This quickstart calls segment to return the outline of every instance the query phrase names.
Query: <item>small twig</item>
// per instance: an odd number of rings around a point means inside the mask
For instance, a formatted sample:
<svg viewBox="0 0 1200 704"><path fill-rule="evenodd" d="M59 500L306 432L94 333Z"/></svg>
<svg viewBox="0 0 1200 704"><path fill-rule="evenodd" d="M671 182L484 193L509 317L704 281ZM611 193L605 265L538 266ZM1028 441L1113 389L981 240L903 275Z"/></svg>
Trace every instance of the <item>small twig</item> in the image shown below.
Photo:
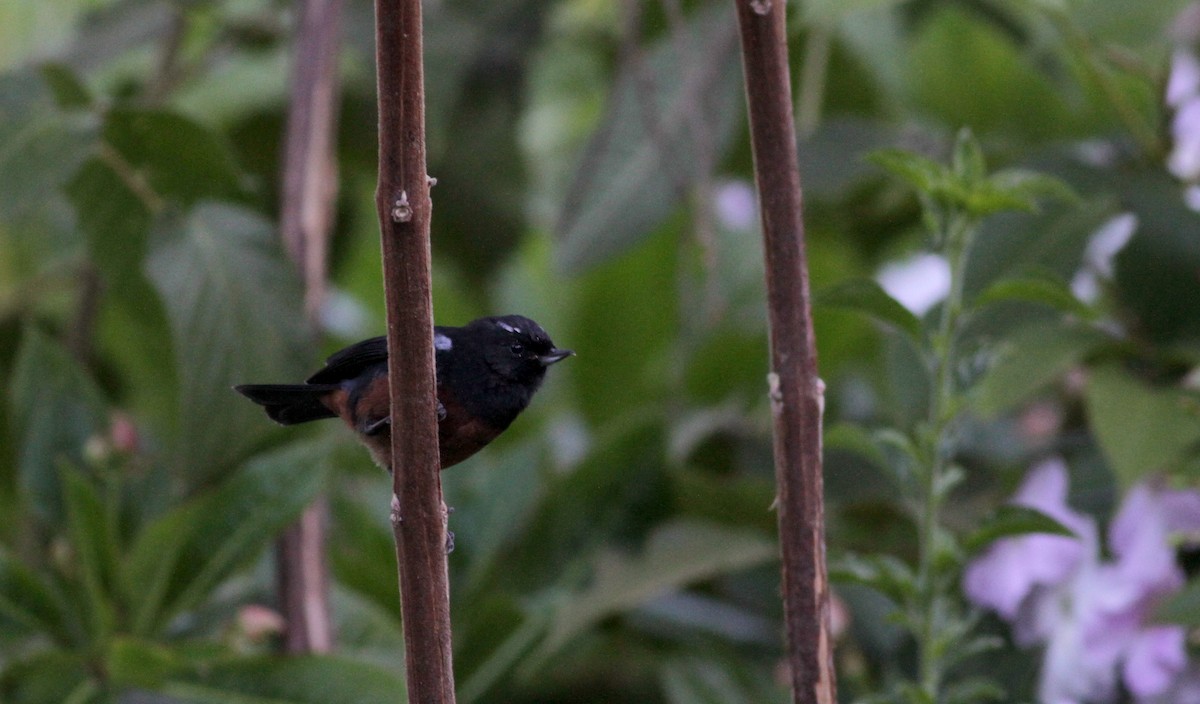
<svg viewBox="0 0 1200 704"><path fill-rule="evenodd" d="M376 0L376 56L379 110L379 176L376 201L381 230L388 332L393 488L397 520L392 521L398 562L409 703L420 704L451 704L455 701L446 552L446 512L441 492L436 410L437 405L433 347L433 317L431 293L430 184L426 163L422 52L421 0Z"/></svg>
<svg viewBox="0 0 1200 704"><path fill-rule="evenodd" d="M836 696L829 614L829 593L825 562L821 449L821 423L824 389L817 372L803 228L802 205L787 56L784 3L780 0L737 0L753 154L763 230L771 339L770 397L774 420L774 443L786 632L793 701L799 704L834 704Z"/></svg>

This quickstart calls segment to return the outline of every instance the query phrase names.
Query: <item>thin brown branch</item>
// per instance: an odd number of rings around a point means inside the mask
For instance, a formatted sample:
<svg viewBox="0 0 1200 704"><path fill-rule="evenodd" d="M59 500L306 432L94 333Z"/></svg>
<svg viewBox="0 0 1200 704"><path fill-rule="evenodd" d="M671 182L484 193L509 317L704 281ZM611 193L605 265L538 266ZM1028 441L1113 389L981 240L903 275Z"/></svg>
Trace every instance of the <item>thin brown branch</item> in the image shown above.
<svg viewBox="0 0 1200 704"><path fill-rule="evenodd" d="M455 701L453 677L446 546L446 511L440 491L431 289L430 196L426 163L422 57L422 20L420 0L376 0L376 51L379 111L379 177L376 198L381 228L388 334L393 486L393 526L398 563L407 670L408 701L417 704L449 704Z"/></svg>
<svg viewBox="0 0 1200 704"><path fill-rule="evenodd" d="M281 230L288 253L301 269L305 283L307 311L312 318L325 294L327 243L333 219L337 184L337 169L335 147L339 87L338 74L338 53L341 37L342 0L303 0L295 51L291 83L291 97L283 156Z"/></svg>
<svg viewBox="0 0 1200 704"><path fill-rule="evenodd" d="M340 45L342 0L303 0L296 40L282 168L281 233L287 251L303 275L307 316L315 321L324 294L327 269L327 243L333 219L337 182L335 143L338 91L338 50ZM328 501L321 496L281 535L277 547L277 573L281 607L285 618L284 648L289 653L328 652L334 645L326 554Z"/></svg>
<svg viewBox="0 0 1200 704"><path fill-rule="evenodd" d="M830 704L836 701L829 616L829 596L825 562L821 452L821 418L824 388L817 373L803 227L801 193L786 46L785 4L777 0L737 0L751 135L764 238L771 342L770 395L774 419L774 442L787 645L794 702Z"/></svg>

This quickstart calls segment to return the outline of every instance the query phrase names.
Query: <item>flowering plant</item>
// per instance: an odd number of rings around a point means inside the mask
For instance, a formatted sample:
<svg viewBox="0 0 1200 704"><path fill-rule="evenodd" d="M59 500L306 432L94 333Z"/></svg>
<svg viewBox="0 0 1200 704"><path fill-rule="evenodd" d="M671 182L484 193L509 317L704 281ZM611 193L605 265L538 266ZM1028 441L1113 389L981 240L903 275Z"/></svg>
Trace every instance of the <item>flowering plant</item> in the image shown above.
<svg viewBox="0 0 1200 704"><path fill-rule="evenodd" d="M971 603L990 609L1012 625L1014 640L1020 645L1046 645L1039 686L1039 701L1051 704L1115 701L1121 683L1138 701L1185 701L1171 693L1194 684L1184 676L1188 663L1183 626L1154 622L1154 607L1183 587L1186 578L1176 561L1175 538L1200 531L1200 491L1163 489L1144 482L1129 491L1107 531L1108 559L1103 556L1095 520L1072 509L1067 503L1068 473L1064 460L1054 457L1034 466L1012 500L1015 504L1039 510L1067 526L1075 536L1031 534L999 540L965 569L963 587Z"/></svg>

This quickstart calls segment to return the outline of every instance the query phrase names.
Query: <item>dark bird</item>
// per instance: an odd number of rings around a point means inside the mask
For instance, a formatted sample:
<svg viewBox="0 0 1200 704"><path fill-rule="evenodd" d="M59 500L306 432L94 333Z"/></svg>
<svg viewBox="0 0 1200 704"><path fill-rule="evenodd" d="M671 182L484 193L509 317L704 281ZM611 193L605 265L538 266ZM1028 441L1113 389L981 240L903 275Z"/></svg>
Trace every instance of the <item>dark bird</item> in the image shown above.
<svg viewBox="0 0 1200 704"><path fill-rule="evenodd" d="M517 315L481 318L461 327L435 327L434 340L437 382L439 446L442 470L458 463L479 451L506 429L527 406L544 379L547 367L574 354L569 350L557 348L542 327L529 318ZM268 417L285 426L339 416L354 431L378 464L391 471L390 418L386 337L375 337L350 346L328 357L324 367L309 377L304 384L247 384L234 387L240 393L266 409Z"/></svg>

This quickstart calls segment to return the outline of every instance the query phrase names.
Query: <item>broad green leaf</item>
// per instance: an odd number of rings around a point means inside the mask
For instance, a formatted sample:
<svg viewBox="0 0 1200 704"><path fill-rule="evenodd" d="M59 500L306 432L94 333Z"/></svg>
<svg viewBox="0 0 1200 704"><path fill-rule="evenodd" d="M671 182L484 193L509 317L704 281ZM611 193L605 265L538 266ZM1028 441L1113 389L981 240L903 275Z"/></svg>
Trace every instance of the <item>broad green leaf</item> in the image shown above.
<svg viewBox="0 0 1200 704"><path fill-rule="evenodd" d="M814 297L814 302L818 305L850 309L865 313L879 321L896 328L918 342L922 339L922 322L911 312L884 291L875 281L868 279L857 279L838 284L818 292Z"/></svg>
<svg viewBox="0 0 1200 704"><path fill-rule="evenodd" d="M964 538L963 545L968 554L976 553L985 548L998 539L1032 533L1049 534L1076 537L1073 532L1051 517L1035 509L1016 505L1003 505L995 513L984 520L981 525Z"/></svg>
<svg viewBox="0 0 1200 704"><path fill-rule="evenodd" d="M371 502L369 495L357 500L339 492L333 496L332 509L335 520L331 528L331 543L340 547L330 552L330 562L334 575L341 585L399 620L399 605L397 594L394 539L387 519L388 509L386 500ZM390 486L382 480L367 486L379 489L378 498L390 497ZM451 516L451 522L457 521L457 516Z"/></svg>
<svg viewBox="0 0 1200 704"><path fill-rule="evenodd" d="M63 347L34 327L27 327L23 332L12 375L9 397L11 415L18 444L18 478L20 490L36 515L54 525L61 524L63 506L59 476L60 466L81 466L83 448L88 439L106 427L103 399L94 382Z"/></svg>
<svg viewBox="0 0 1200 704"><path fill-rule="evenodd" d="M253 213L226 205L204 204L185 217L164 222L147 260L148 273L165 305L170 321L180 387L177 460L191 482L213 479L273 428L259 409L230 390L234 384L298 381L306 375L308 332L302 311L300 288L293 268L283 257L273 226Z"/></svg>
<svg viewBox="0 0 1200 704"><path fill-rule="evenodd" d="M1088 328L1053 325L1036 325L1027 328L999 345L998 357L972 392L976 410L987 416L995 416L1026 400L1080 362L1107 340L1103 334Z"/></svg>
<svg viewBox="0 0 1200 704"><path fill-rule="evenodd" d="M575 273L618 255L648 236L682 203L694 186L694 170L708 168L705 159L719 159L733 135L742 98L734 16L727 6L697 15L688 25L686 38L669 33L653 45L642 60L628 62L610 97L607 113L584 149L555 229L560 239L557 254L562 270Z"/></svg>
<svg viewBox="0 0 1200 704"><path fill-rule="evenodd" d="M50 89L41 77L32 73L0 75L0 184L0 220L14 220L46 205L50 195L66 183L89 155L97 133L98 122L88 113L71 113L60 110Z"/></svg>
<svg viewBox="0 0 1200 704"><path fill-rule="evenodd" d="M1137 217L1137 229L1128 243L1114 258L1116 295L1127 315L1134 318L1130 324L1153 343L1191 345L1200 337L1200 297L1197 293L1197 272L1200 268L1200 214L1186 204L1179 188L1164 172L1138 173L1120 184L1123 202Z"/></svg>
<svg viewBox="0 0 1200 704"><path fill-rule="evenodd" d="M687 586L698 581L749 568L777 558L775 543L757 533L720 527L712 524L683 520L663 524L653 533L640 553L632 556L609 551L602 553L594 564L594 578L590 586L570 599L559 611L543 645L543 651L554 652L574 637L604 618L633 608L655 597Z"/></svg>
<svg viewBox="0 0 1200 704"><path fill-rule="evenodd" d="M1166 472L1179 468L1189 456L1194 456L1200 446L1200 405L1196 396L1174 389L1154 389L1137 380L1116 365L1106 365L1091 370L1085 396L1089 421L1101 448L1115 473L1125 485L1134 483L1149 473Z"/></svg>
<svg viewBox="0 0 1200 704"><path fill-rule="evenodd" d="M113 151L112 159L136 173L143 186L156 198L169 199L189 205L205 199L232 198L240 192L238 172L228 147L220 135L182 115L162 110L120 107L107 113L102 138Z"/></svg>
<svg viewBox="0 0 1200 704"><path fill-rule="evenodd" d="M984 290L974 301L975 306L980 307L1001 302L1016 301L1042 304L1084 320L1094 319L1098 313L1074 296L1069 287L1059 280L1047 277L1027 277L1012 279L1002 279Z"/></svg>
<svg viewBox="0 0 1200 704"><path fill-rule="evenodd" d="M115 289L119 296L130 288L126 280L131 277L143 278L140 271L151 221L150 205L129 187L129 183L116 172L111 164L94 157L84 163L67 189L75 210L80 229L87 235L88 247L91 258L104 275L107 286Z"/></svg>
<svg viewBox="0 0 1200 704"><path fill-rule="evenodd" d="M327 466L328 447L320 442L294 443L272 452L255 457L213 490L174 509L148 525L139 535L128 556L125 596L132 610L133 634L152 635L174 616L197 606L228 577L259 555L276 537L277 532L294 520L323 487Z"/></svg>
<svg viewBox="0 0 1200 704"><path fill-rule="evenodd" d="M405 701L406 687L403 678L383 668L340 657L307 655L291 657L261 657L233 658L204 663L189 674L174 677L160 688L163 693L189 704L396 704Z"/></svg>

